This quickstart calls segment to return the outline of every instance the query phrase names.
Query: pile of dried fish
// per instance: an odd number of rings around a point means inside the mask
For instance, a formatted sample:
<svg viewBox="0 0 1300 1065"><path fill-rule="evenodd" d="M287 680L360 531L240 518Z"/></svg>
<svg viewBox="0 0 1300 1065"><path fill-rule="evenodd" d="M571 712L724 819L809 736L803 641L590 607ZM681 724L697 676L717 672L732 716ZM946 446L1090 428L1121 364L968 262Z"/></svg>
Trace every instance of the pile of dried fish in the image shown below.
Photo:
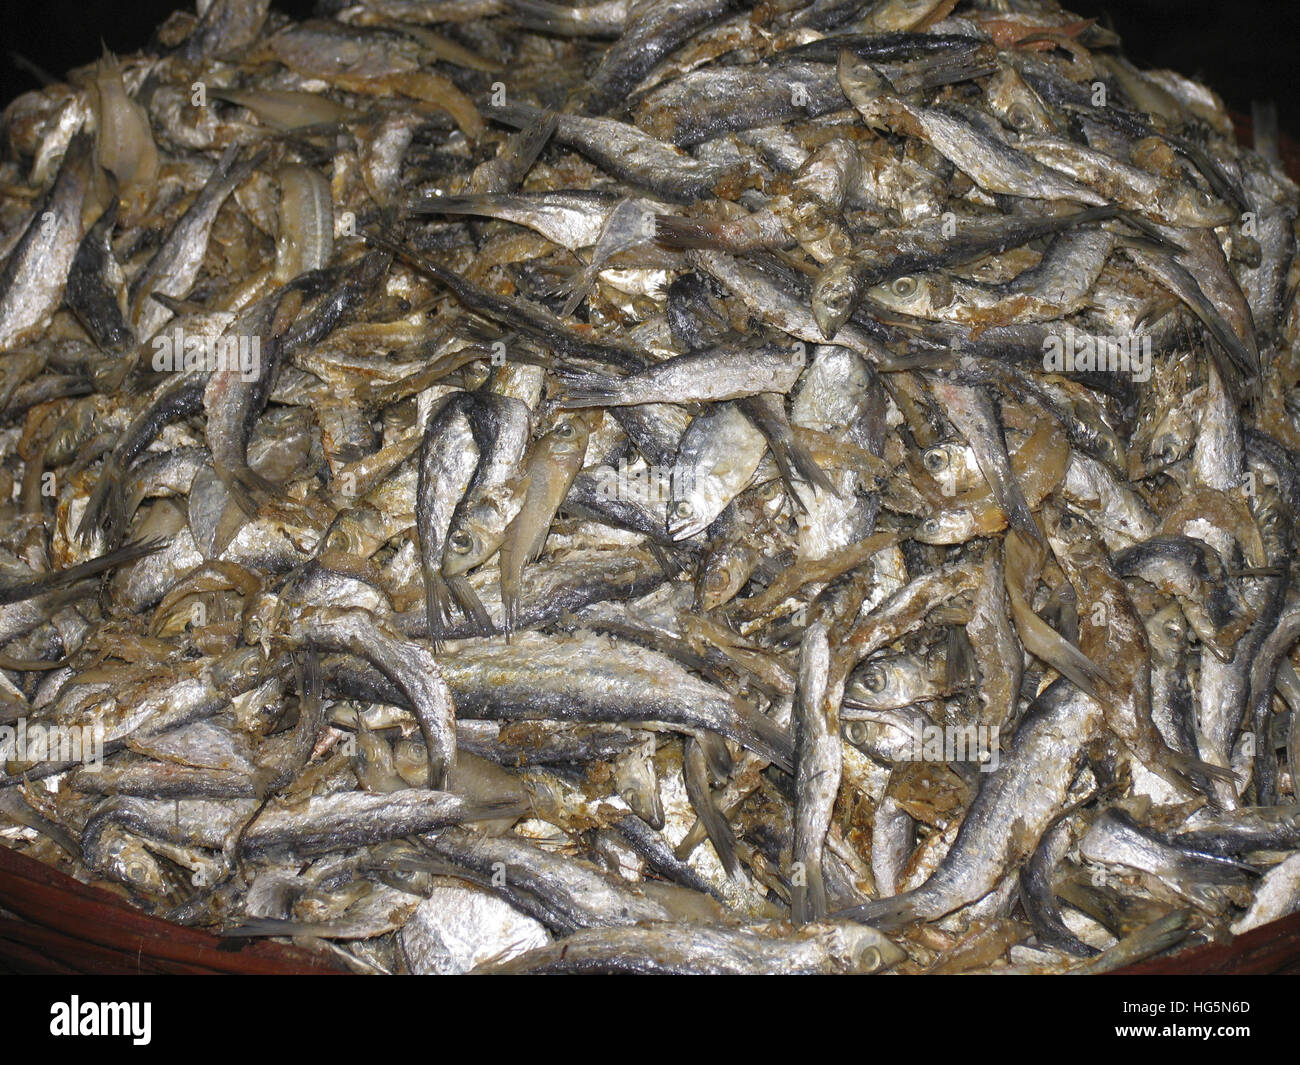
<svg viewBox="0 0 1300 1065"><path fill-rule="evenodd" d="M165 22L146 52L103 59L7 106L0 177L0 603L0 843L116 888L152 914L234 936L295 937L367 972L823 972L1094 971L1263 924L1300 905L1300 689L1294 523L1300 498L1295 187L1280 168L1275 118L1258 109L1253 147L1240 147L1220 99L1187 77L1131 66L1114 33L1043 0L600 0L322 0L316 19L293 23L260 0L210 0Z"/></svg>

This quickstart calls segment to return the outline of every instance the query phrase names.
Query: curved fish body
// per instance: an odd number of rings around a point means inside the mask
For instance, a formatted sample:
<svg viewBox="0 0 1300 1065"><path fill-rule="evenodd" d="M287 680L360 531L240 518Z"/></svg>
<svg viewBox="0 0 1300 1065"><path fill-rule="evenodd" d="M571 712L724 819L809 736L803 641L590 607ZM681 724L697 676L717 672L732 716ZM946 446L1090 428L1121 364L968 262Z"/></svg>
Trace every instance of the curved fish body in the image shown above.
<svg viewBox="0 0 1300 1065"><path fill-rule="evenodd" d="M462 641L440 661L440 670L452 690L459 715L504 720L555 720L618 723L632 721L659 722L667 726L713 731L767 757L778 765L791 766L792 743L785 731L738 699L696 677L664 655L626 642L587 634L561 637L522 632L506 649L484 641Z"/></svg>
<svg viewBox="0 0 1300 1065"><path fill-rule="evenodd" d="M1000 751L998 767L982 779L978 791L945 858L922 886L894 897L871 902L842 914L888 932L916 920L934 920L982 898L1009 872L1026 860L1036 850L1043 833L1063 808L1085 747L1102 725L1101 707L1062 679L1037 698L1017 728L1012 744Z"/></svg>

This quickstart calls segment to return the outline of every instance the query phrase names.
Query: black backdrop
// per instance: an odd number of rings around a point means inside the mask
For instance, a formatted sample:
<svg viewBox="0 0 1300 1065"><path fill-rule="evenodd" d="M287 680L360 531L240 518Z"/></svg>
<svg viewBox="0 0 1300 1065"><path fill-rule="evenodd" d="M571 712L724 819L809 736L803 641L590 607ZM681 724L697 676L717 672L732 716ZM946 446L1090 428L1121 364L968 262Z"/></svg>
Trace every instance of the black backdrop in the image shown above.
<svg viewBox="0 0 1300 1065"><path fill-rule="evenodd" d="M1141 65L1164 66L1201 77L1225 96L1231 106L1248 114L1251 99L1276 99L1285 128L1300 139L1300 92L1297 85L1296 53L1300 38L1300 5L1290 0L1068 0L1065 6L1085 16L1106 19L1124 37L1127 53ZM37 79L13 59L14 52L57 76L98 56L101 39L111 50L128 51L140 46L167 14L187 0L0 0L0 106L18 93L37 86ZM314 0L275 0L276 7L301 17L310 13Z"/></svg>

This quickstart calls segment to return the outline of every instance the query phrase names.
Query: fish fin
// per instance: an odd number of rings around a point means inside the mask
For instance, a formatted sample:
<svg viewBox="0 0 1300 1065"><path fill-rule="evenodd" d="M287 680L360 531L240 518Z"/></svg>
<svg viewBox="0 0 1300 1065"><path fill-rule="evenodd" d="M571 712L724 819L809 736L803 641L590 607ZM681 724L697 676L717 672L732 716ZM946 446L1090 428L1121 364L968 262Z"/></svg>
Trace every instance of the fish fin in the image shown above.
<svg viewBox="0 0 1300 1065"><path fill-rule="evenodd" d="M1187 251L1184 246L1164 234L1151 222L1137 212L1118 210L1114 216L1146 236L1148 245L1155 245L1160 250L1177 253Z"/></svg>
<svg viewBox="0 0 1300 1065"><path fill-rule="evenodd" d="M573 288L560 310L560 316L566 318L572 316L589 293L595 279L594 274L589 276L584 272L583 278Z"/></svg>
<svg viewBox="0 0 1300 1065"><path fill-rule="evenodd" d="M796 441L789 446L790 460L802 479L810 485L837 497L839 494L834 484L809 451L801 444Z"/></svg>
<svg viewBox="0 0 1300 1065"><path fill-rule="evenodd" d="M1106 700L1100 691L1103 683L1113 683L1106 670L1096 664L1034 612L1009 577L1007 581L1008 598L1011 604L1013 620L1018 634L1026 649L1051 666L1091 697L1104 704Z"/></svg>
<svg viewBox="0 0 1300 1065"><path fill-rule="evenodd" d="M1076 646L1063 638L1058 632L1055 649L1057 653L1050 664L1093 698L1101 699L1099 685L1110 681L1109 673L1090 659Z"/></svg>
<svg viewBox="0 0 1300 1065"><path fill-rule="evenodd" d="M734 767L733 759L724 739L716 733L703 731L696 733L695 738L705 756L706 763L711 779L716 783L720 783L730 777Z"/></svg>
<svg viewBox="0 0 1300 1065"><path fill-rule="evenodd" d="M1253 865L1227 857L1197 853L1188 853L1184 859L1180 860L1180 865L1185 865L1185 877L1190 882L1215 885L1237 885L1250 882L1260 875L1261 870Z"/></svg>
<svg viewBox="0 0 1300 1065"><path fill-rule="evenodd" d="M782 481L786 487L788 495L801 512L807 513L808 507L796 489L800 479L797 474L787 448L779 444L775 444L769 439L769 449L776 464Z"/></svg>
<svg viewBox="0 0 1300 1065"><path fill-rule="evenodd" d="M542 113L534 123L509 138L501 150L512 152L511 165L517 178L521 182L536 161L546 144L554 134L558 126L559 116L555 111L547 110Z"/></svg>
<svg viewBox="0 0 1300 1065"><path fill-rule="evenodd" d="M206 313L208 309L196 301L171 296L165 293L155 291L150 294L150 298L177 315Z"/></svg>
<svg viewBox="0 0 1300 1065"><path fill-rule="evenodd" d="M572 316L594 286L597 275L600 271L600 264L593 249L592 260L580 271L565 274L557 278L555 285L555 295L566 297L560 309L560 316L564 318Z"/></svg>
<svg viewBox="0 0 1300 1065"><path fill-rule="evenodd" d="M219 558L249 520L247 514L240 506L231 492L227 491L227 496L213 532L210 546L198 545L209 558Z"/></svg>
<svg viewBox="0 0 1300 1065"><path fill-rule="evenodd" d="M675 573L678 567L665 548L653 541L648 541L646 545L649 551L664 574L669 575Z"/></svg>
<svg viewBox="0 0 1300 1065"><path fill-rule="evenodd" d="M965 627L960 625L950 625L947 629L945 663L945 685L951 690L958 690L970 686L979 675L975 653Z"/></svg>
<svg viewBox="0 0 1300 1065"><path fill-rule="evenodd" d="M499 203L503 200L513 198L505 196L481 195L440 196L432 195L427 198L411 200L408 209L412 215L440 214L469 215L491 217L483 214L483 208L489 203Z"/></svg>

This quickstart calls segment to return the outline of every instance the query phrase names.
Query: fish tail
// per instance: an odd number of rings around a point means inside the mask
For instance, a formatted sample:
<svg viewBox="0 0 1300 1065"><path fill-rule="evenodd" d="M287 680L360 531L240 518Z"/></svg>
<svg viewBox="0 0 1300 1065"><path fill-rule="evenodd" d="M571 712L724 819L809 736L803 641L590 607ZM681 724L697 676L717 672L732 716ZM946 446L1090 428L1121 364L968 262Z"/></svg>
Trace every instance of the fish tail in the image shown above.
<svg viewBox="0 0 1300 1065"><path fill-rule="evenodd" d="M823 872L820 862L807 862L803 871L803 883L791 887L791 907L793 921L797 926L824 919L827 912L827 902Z"/></svg>
<svg viewBox="0 0 1300 1065"><path fill-rule="evenodd" d="M1183 754L1166 748L1157 759L1154 768L1173 785L1193 796L1205 796L1214 799L1216 795L1211 780L1221 781L1235 788L1236 782L1231 771L1191 755Z"/></svg>
<svg viewBox="0 0 1300 1065"><path fill-rule="evenodd" d="M504 575L505 560L502 560L502 577L500 583L503 617L502 633L506 636L507 642L517 628L519 620L520 604L520 596L517 577L508 577Z"/></svg>
<svg viewBox="0 0 1300 1065"><path fill-rule="evenodd" d="M740 742L787 772L793 772L794 744L789 731L759 712L750 710L743 717L744 731L749 734Z"/></svg>
<svg viewBox="0 0 1300 1065"><path fill-rule="evenodd" d="M701 249L722 249L730 246L725 225L719 222L664 215L657 215L655 240L669 247Z"/></svg>
<svg viewBox="0 0 1300 1065"><path fill-rule="evenodd" d="M736 840L732 828L716 802L710 783L712 773L708 745L725 746L717 736L702 731L686 743L682 771L687 797L719 860L729 876L734 878L740 872L736 852Z"/></svg>
<svg viewBox="0 0 1300 1065"><path fill-rule="evenodd" d="M27 600L52 591L66 588L81 581L158 551L166 544L160 537L116 549L83 563L12 583L0 583L0 605Z"/></svg>
<svg viewBox="0 0 1300 1065"><path fill-rule="evenodd" d="M259 514L263 504L273 498L276 492L276 485L250 468L245 467L233 473L227 483L228 491L243 514L250 519L255 519Z"/></svg>
<svg viewBox="0 0 1300 1065"><path fill-rule="evenodd" d="M464 804L463 811L457 820L468 822L496 820L522 817L530 813L532 808L529 799L514 796L509 796L492 799L469 801Z"/></svg>
<svg viewBox="0 0 1300 1065"><path fill-rule="evenodd" d="M514 170L521 178L533 165L544 147L554 134L558 125L559 117L556 112L548 110L540 115L536 121L518 133L511 136L505 149L511 153L510 161Z"/></svg>
<svg viewBox="0 0 1300 1065"><path fill-rule="evenodd" d="M444 578L456 604L477 629L477 635L485 636L492 635L495 631L495 626L477 594L466 578L459 576L452 578Z"/></svg>
<svg viewBox="0 0 1300 1065"><path fill-rule="evenodd" d="M121 473L115 460L111 456L105 462L76 530L76 536L83 547L88 547L94 539L97 532L102 528L111 529L113 512L117 509L114 505L115 498L120 496Z"/></svg>
<svg viewBox="0 0 1300 1065"><path fill-rule="evenodd" d="M839 912L832 916L868 925L884 932L896 931L925 916L919 912L918 897L915 890L886 898L874 900Z"/></svg>
<svg viewBox="0 0 1300 1065"><path fill-rule="evenodd" d="M425 566L425 594L426 614L429 637L437 643L452 615L452 605L450 591L440 573Z"/></svg>
<svg viewBox="0 0 1300 1065"><path fill-rule="evenodd" d="M612 381L606 384L588 382L580 386L565 388L559 399L559 406L564 409L580 409L606 406L615 398L616 388Z"/></svg>

